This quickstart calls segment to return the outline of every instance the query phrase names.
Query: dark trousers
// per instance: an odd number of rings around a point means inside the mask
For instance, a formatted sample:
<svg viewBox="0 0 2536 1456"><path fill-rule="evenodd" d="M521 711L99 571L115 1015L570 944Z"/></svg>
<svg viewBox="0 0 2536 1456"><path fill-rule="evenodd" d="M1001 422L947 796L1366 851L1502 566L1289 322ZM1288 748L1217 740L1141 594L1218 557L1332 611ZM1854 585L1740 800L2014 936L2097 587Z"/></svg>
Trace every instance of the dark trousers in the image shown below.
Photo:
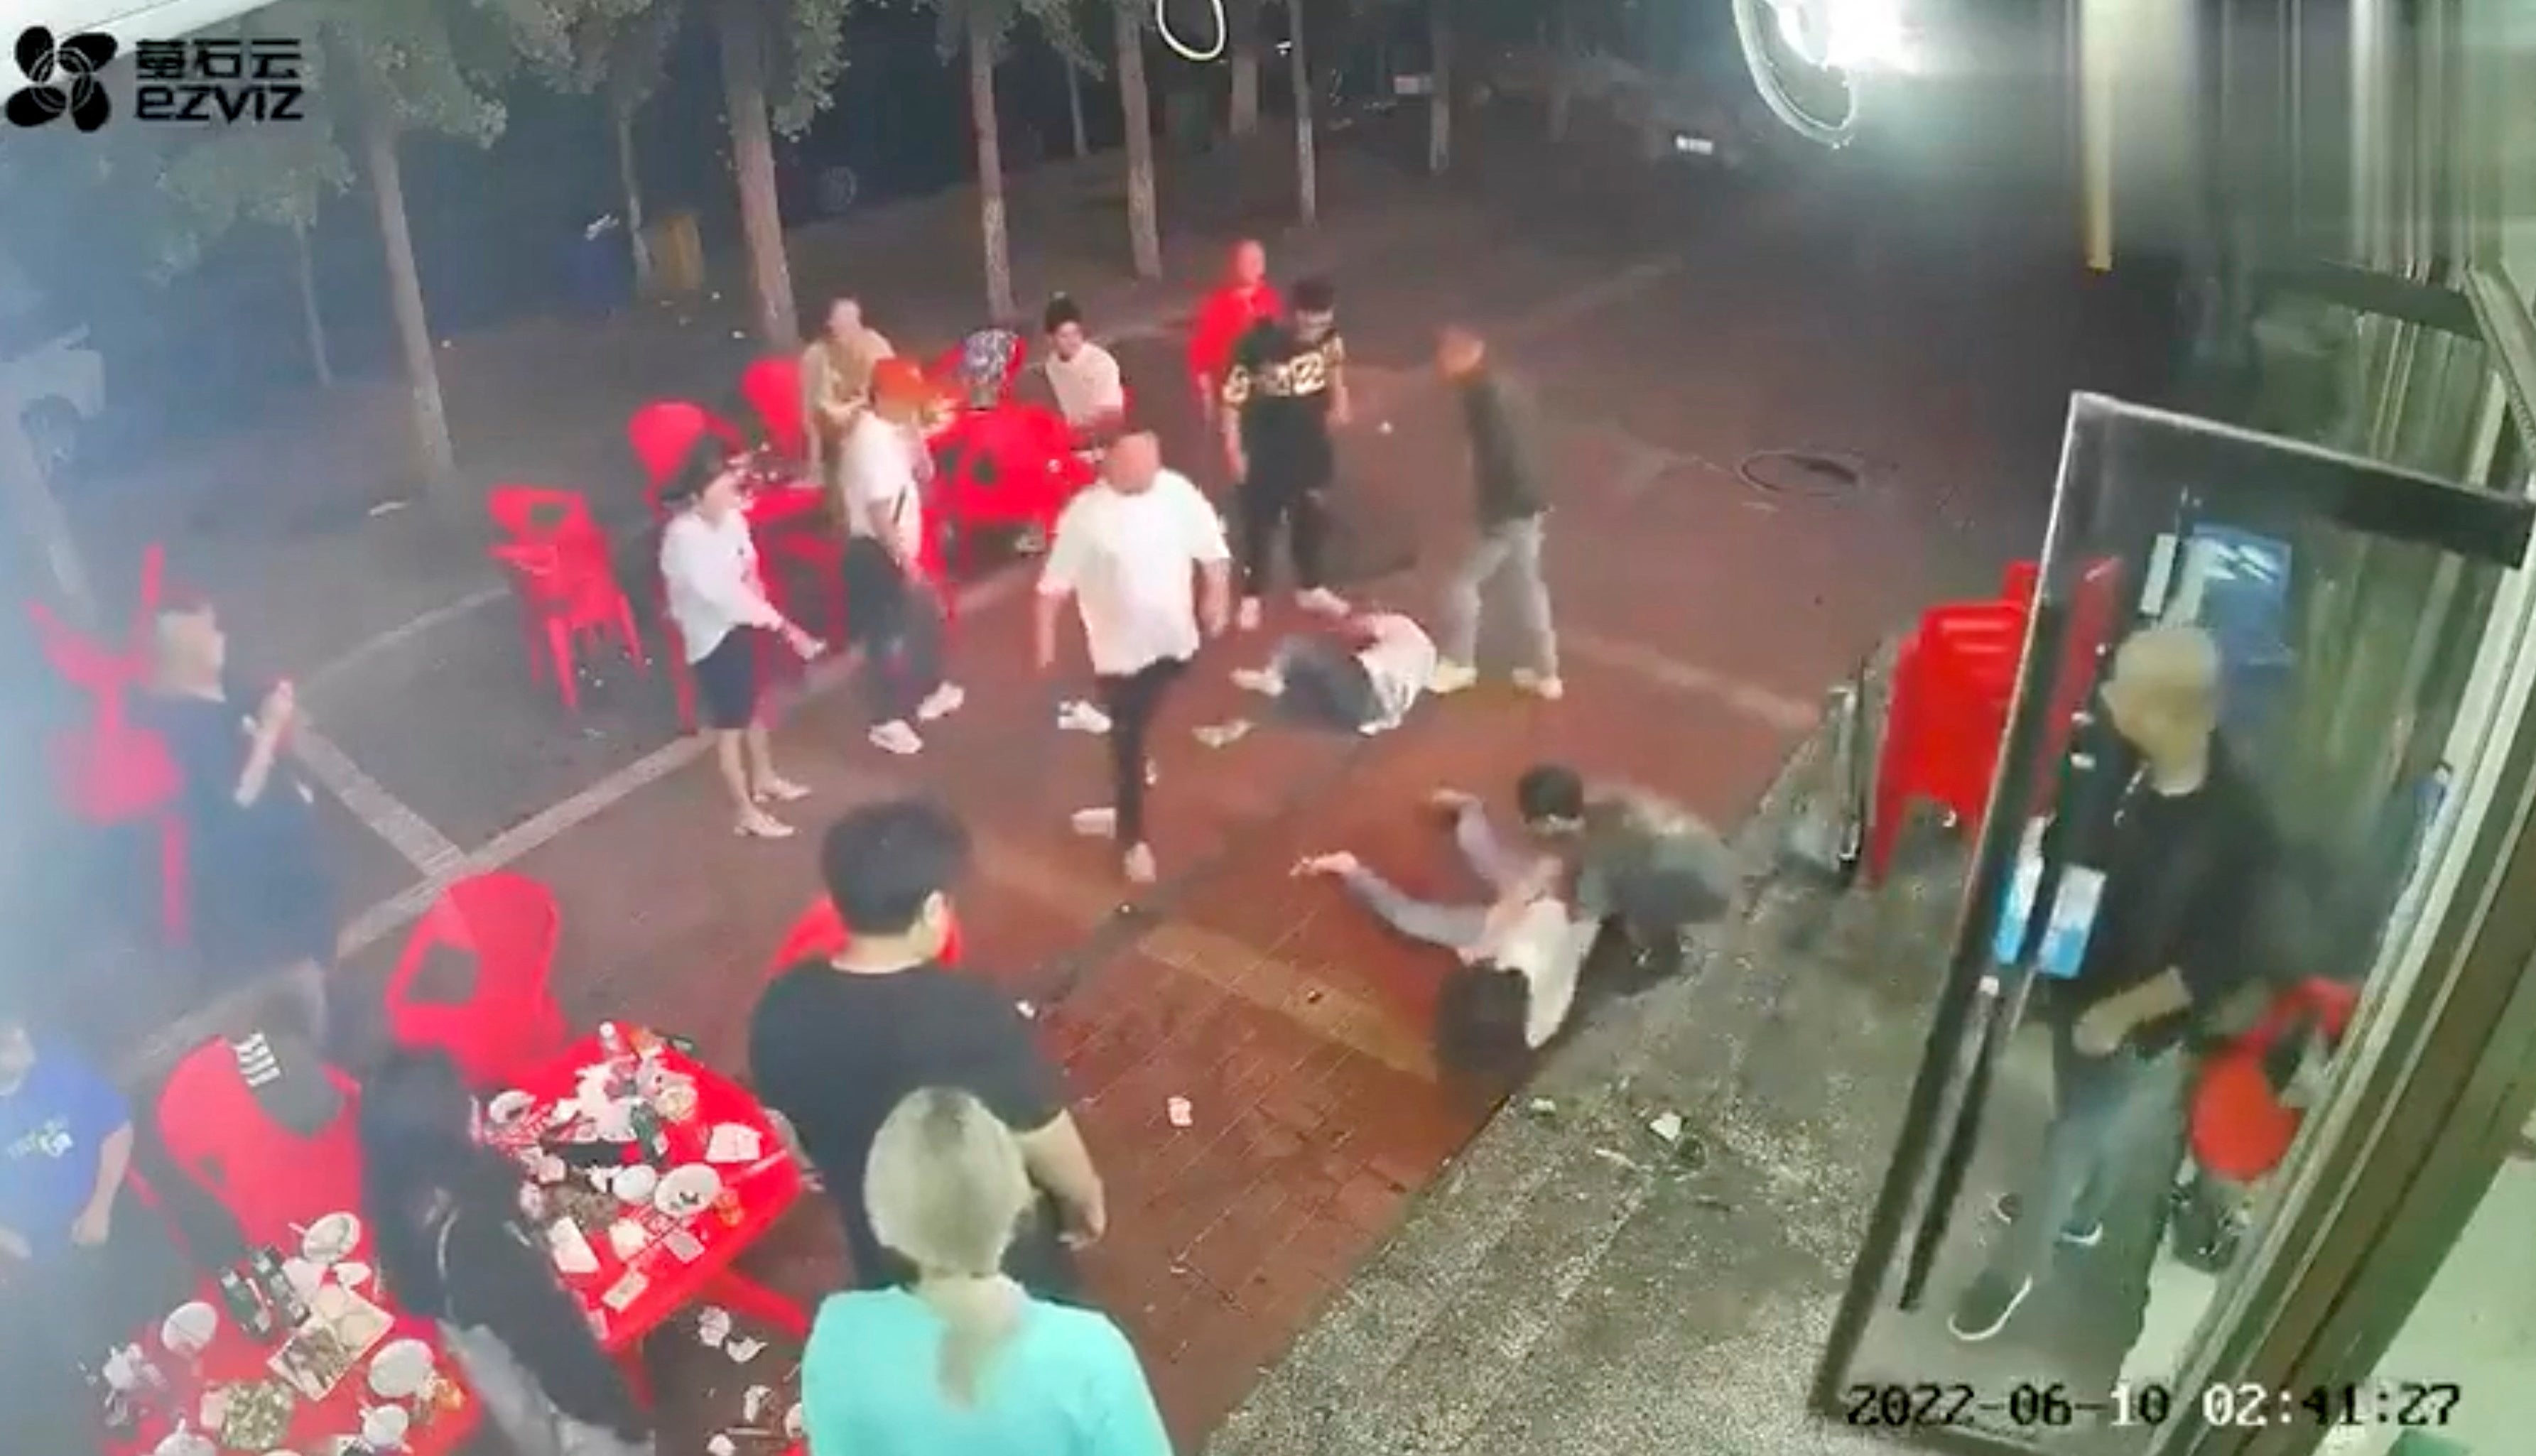
<svg viewBox="0 0 2536 1456"><path fill-rule="evenodd" d="M1326 475L1309 484L1300 483L1303 477L1284 472L1256 473L1236 488L1243 596L1261 598L1270 590L1277 542L1281 527L1286 531L1299 589L1308 591L1324 586L1325 549L1329 531Z"/></svg>
<svg viewBox="0 0 2536 1456"><path fill-rule="evenodd" d="M905 574L878 541L856 537L846 547L844 569L850 639L863 649L865 677L873 724L913 720L918 705L942 683L942 625L929 592Z"/></svg>
<svg viewBox="0 0 2536 1456"><path fill-rule="evenodd" d="M1102 707L1112 723L1108 740L1111 753L1116 843L1123 850L1145 843L1146 773L1150 733L1168 689L1187 668L1189 660L1165 658L1129 674L1097 678Z"/></svg>

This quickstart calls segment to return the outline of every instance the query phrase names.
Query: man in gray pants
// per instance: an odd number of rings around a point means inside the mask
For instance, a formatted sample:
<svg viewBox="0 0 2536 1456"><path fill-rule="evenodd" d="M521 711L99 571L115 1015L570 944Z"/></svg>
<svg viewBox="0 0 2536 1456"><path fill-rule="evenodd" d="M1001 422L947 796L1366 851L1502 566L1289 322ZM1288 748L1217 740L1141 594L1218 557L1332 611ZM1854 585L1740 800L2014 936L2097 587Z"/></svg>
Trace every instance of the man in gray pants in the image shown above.
<svg viewBox="0 0 2536 1456"><path fill-rule="evenodd" d="M1459 691L1475 684L1478 632L1487 605L1493 597L1513 610L1525 653L1511 676L1518 687L1552 701L1562 695L1553 626L1542 556L1547 506L1537 450L1532 404L1524 392L1490 367L1485 343L1469 329L1454 327L1443 332L1437 350L1438 369L1458 394L1472 458L1479 540L1453 577L1444 606L1441 658L1429 690L1440 694Z"/></svg>

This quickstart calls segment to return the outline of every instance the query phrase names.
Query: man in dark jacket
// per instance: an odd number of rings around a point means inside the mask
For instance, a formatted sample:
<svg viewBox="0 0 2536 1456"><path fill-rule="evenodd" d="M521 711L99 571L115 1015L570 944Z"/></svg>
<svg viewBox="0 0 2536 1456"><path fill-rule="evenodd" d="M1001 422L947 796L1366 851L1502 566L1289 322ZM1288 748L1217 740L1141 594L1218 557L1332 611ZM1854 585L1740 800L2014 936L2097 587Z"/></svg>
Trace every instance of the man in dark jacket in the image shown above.
<svg viewBox="0 0 2536 1456"><path fill-rule="evenodd" d="M1488 601L1493 594L1514 610L1524 652L1512 675L1517 686L1550 700L1562 695L1550 600L1543 569L1543 523L1547 510L1531 403L1523 392L1491 368L1484 342L1474 332L1458 327L1445 330L1437 350L1437 366L1459 396L1473 465L1478 542L1455 573L1444 603L1439 665L1430 687L1435 693L1457 692L1476 683L1477 635Z"/></svg>

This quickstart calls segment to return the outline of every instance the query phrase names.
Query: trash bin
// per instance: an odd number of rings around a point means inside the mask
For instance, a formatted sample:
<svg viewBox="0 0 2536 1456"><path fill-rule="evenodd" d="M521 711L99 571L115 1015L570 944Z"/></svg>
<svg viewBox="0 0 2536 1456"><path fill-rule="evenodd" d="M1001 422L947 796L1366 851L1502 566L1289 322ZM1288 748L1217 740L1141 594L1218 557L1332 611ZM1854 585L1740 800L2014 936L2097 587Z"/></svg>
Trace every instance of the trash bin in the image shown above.
<svg viewBox="0 0 2536 1456"><path fill-rule="evenodd" d="M658 297L691 295L703 291L705 273L698 222L693 212L680 212L658 221L646 228L648 250L652 266L651 291Z"/></svg>
<svg viewBox="0 0 2536 1456"><path fill-rule="evenodd" d="M625 229L612 214L594 221L573 242L569 270L569 292L576 310L589 315L604 315L625 308L633 299L633 273Z"/></svg>

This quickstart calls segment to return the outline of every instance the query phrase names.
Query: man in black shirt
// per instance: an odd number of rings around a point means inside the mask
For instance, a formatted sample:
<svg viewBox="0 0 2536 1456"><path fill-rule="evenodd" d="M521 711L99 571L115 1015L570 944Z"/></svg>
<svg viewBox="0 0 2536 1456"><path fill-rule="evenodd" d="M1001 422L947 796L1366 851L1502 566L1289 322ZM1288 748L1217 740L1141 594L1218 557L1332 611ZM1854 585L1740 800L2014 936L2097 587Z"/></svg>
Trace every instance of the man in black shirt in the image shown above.
<svg viewBox="0 0 2536 1456"><path fill-rule="evenodd" d="M1281 525L1287 529L1299 590L1298 603L1309 611L1333 617L1347 614L1347 604L1324 586L1324 555L1329 524L1327 496L1336 473L1332 430L1350 418L1343 340L1336 330L1334 289L1317 278L1295 286L1292 319L1260 320L1237 340L1222 390L1224 443L1236 485L1243 586L1237 620L1244 631L1258 627Z"/></svg>
<svg viewBox="0 0 2536 1456"><path fill-rule="evenodd" d="M950 890L966 866L969 843L961 825L928 802L902 800L859 806L833 825L821 845L822 877L851 940L834 958L804 962L778 976L751 1017L750 1062L758 1093L785 1119L825 1185L844 1225L858 1288L901 1284L911 1272L874 1236L863 1197L864 1162L881 1123L906 1096L925 1088L950 1087L978 1097L1018 1134L1033 1180L1054 1203L1053 1218L1036 1215L1008 1255L1008 1272L1039 1294L1065 1298L1076 1291L1069 1249L1097 1240L1107 1224L1104 1188L1065 1103L1059 1075L1035 1045L1030 1026L1010 999L986 981L956 975L937 964L952 921Z"/></svg>
<svg viewBox="0 0 2536 1456"><path fill-rule="evenodd" d="M298 716L292 688L285 681L258 696L236 685L226 655L227 642L213 606L197 603L167 607L157 619L155 680L136 706L136 720L158 734L180 773L188 840L187 859L196 944L209 971L222 988L275 976L297 1001L310 1045L323 1047L327 1031L325 969L335 958L340 928L334 880L318 839L313 794L288 762L287 741Z"/></svg>
<svg viewBox="0 0 2536 1456"><path fill-rule="evenodd" d="M1447 594L1440 645L1441 660L1430 688L1437 693L1459 692L1477 682L1477 648L1482 616L1491 594L1500 594L1515 612L1523 640L1522 665L1511 674L1517 686L1548 700L1562 696L1554 629L1543 566L1544 531L1547 502L1530 397L1493 368L1482 338L1465 328L1446 329L1438 346L1437 366L1458 396L1472 463L1478 543L1455 573Z"/></svg>
<svg viewBox="0 0 2536 1456"><path fill-rule="evenodd" d="M2090 1248L2103 1238L2102 1203L2122 1179L2110 1161L2147 1102L2175 1082L2165 1060L2189 1034L2225 1025L2245 999L2263 990L2251 937L2243 933L2278 858L2274 834L2256 790L2236 769L2216 734L2221 659L2211 637L2195 627L2144 629L2122 644L2100 695L2106 719L2138 762L2100 835L2081 825L2070 857L2061 896L2099 874L2096 914L2074 978L2037 989L2053 1045L2056 1114L2022 1190L1993 1204L2009 1228L1984 1270L1961 1296L1950 1326L1961 1340L1988 1340L2005 1326L2046 1266L2053 1242Z"/></svg>

